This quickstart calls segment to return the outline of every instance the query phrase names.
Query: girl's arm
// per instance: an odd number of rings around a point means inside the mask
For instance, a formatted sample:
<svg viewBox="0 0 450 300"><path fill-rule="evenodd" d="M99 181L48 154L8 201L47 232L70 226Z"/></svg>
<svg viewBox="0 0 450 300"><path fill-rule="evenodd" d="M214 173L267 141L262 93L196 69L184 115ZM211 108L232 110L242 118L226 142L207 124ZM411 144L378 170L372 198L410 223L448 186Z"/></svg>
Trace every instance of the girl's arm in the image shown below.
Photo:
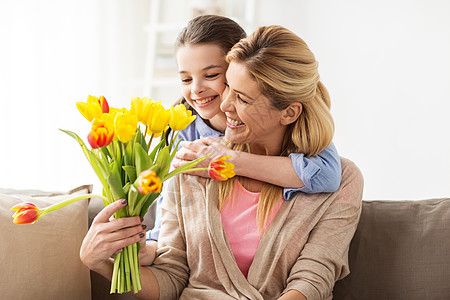
<svg viewBox="0 0 450 300"><path fill-rule="evenodd" d="M331 192L336 191L340 184L341 174L340 158L333 143L315 157L306 157L302 154L292 154L288 157L258 155L235 151L232 150L213 139L209 138L203 138L193 142L182 142L183 149L179 150L176 156L178 160L173 164L176 168L184 163L209 154L211 156L203 162L201 167L207 167L210 160L219 155L232 155L229 161L235 165L235 171L238 175L255 179L277 185L285 188L284 193L285 198L289 199L294 192L300 191L308 193ZM206 171L204 172L197 172L192 174L205 177L209 177Z"/></svg>

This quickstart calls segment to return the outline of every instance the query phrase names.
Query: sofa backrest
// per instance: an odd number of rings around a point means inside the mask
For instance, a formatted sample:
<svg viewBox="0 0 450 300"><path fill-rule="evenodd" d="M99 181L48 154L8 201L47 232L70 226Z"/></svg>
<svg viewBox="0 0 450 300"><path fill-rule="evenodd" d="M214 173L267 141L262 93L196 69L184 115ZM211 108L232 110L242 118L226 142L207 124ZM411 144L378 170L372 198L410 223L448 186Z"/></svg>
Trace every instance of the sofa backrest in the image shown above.
<svg viewBox="0 0 450 300"><path fill-rule="evenodd" d="M450 198L413 201L363 201L361 218L356 232L350 246L349 256L350 274L345 278L336 283L333 295L333 300L347 300L356 299L360 300L383 299L395 300L434 299L450 299Z"/></svg>

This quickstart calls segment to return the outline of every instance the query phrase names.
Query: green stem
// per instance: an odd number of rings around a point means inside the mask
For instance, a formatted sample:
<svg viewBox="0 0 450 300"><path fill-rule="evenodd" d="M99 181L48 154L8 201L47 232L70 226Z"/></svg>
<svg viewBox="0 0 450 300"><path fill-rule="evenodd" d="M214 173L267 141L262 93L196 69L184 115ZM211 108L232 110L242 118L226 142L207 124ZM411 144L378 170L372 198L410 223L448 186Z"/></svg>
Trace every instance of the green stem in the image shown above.
<svg viewBox="0 0 450 300"><path fill-rule="evenodd" d="M110 293L116 293L118 289L118 278L119 280L118 273L121 256L122 253L119 253L115 255L114 260L113 276L112 277Z"/></svg>
<svg viewBox="0 0 450 300"><path fill-rule="evenodd" d="M148 143L148 148L150 151L152 141L154 137L154 136L153 132Z"/></svg>
<svg viewBox="0 0 450 300"><path fill-rule="evenodd" d="M130 275L130 268L129 257L130 255L129 250L129 246L128 246L123 249L124 254L124 268L125 272L126 286L125 290L126 292L130 291L131 284Z"/></svg>
<svg viewBox="0 0 450 300"><path fill-rule="evenodd" d="M45 208L41 209L41 211L39 215L35 221L33 223L43 216L49 213L64 207L73 203L77 201L89 198L100 198L107 201L108 199L105 197L101 195L88 194L84 194L79 196L59 202Z"/></svg>

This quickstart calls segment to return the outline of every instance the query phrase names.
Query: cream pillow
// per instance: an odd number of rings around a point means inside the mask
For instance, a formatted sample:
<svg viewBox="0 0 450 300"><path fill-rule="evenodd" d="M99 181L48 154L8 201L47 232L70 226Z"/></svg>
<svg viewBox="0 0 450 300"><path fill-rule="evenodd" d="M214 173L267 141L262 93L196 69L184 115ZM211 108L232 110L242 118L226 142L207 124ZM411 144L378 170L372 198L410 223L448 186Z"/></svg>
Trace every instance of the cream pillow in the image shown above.
<svg viewBox="0 0 450 300"><path fill-rule="evenodd" d="M11 207L22 202L31 202L42 208L71 197L78 195L91 193L92 186L82 186L63 194L51 194L43 192L38 195L29 195L29 190L24 192L9 190L0 190L0 299L9 299L33 300L42 299L91 299L90 276L89 270L82 263L79 257L79 252L82 241L88 229L88 199L79 201L44 216L33 225L17 225L13 223Z"/></svg>

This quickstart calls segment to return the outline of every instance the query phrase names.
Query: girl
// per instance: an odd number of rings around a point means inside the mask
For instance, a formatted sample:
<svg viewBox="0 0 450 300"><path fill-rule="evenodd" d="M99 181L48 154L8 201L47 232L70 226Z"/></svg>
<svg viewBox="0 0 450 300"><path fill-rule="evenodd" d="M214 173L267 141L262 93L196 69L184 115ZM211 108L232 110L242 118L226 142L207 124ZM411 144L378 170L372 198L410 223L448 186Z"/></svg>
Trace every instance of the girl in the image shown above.
<svg viewBox="0 0 450 300"><path fill-rule="evenodd" d="M287 201L298 191L309 193L334 192L339 187L341 176L341 168L339 156L331 140L333 132L330 130L326 145L322 145L321 151L315 151L308 155L304 153L283 153L278 156L259 155L235 151L210 138L222 136L227 125L241 127L245 125L226 118L220 107L225 86L225 73L228 67L225 57L227 53L238 41L246 36L244 30L234 21L225 17L213 15L205 15L192 19L180 33L176 42L176 56L183 97L183 103L197 115L196 120L187 128L179 133L179 137L186 141L196 142L181 142L182 147L175 157L180 160L174 163L174 167L178 167L185 161L189 161L210 154L209 160L205 160L200 166L206 167L211 159L218 155L231 155L230 162L234 164L236 174L241 176L255 179L283 187L283 195ZM252 113L252 120L262 126L269 116L265 108L261 107ZM147 240L158 240L160 225L160 210L157 209L154 229L147 233ZM209 178L207 171L202 174L194 171L193 175L199 175ZM163 199L161 196L158 200L158 207L162 204ZM265 131L259 134L266 135Z"/></svg>

